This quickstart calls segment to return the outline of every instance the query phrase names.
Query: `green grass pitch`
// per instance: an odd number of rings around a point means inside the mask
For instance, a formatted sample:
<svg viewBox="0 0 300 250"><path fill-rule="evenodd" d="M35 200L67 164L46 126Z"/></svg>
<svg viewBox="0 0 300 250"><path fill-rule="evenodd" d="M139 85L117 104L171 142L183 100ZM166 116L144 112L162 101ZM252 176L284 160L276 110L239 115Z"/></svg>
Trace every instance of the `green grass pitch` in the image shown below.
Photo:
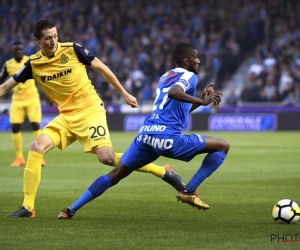
<svg viewBox="0 0 300 250"><path fill-rule="evenodd" d="M294 199L300 206L300 132L248 133L211 133L203 132L226 140L232 145L229 154L223 165L200 186L199 193L201 198L212 207L209 211L201 211L176 201L176 191L161 180L150 174L134 173L104 194L81 209L72 220L66 221L55 220L58 213L73 202L90 184L96 177L109 172L112 168L100 164L94 154L84 154L81 145L77 142L63 151L55 149L45 155L47 166L42 169L42 180L37 194L36 205L37 217L33 219L23 218L18 219L4 218L4 216L18 208L22 203L23 168L10 168L14 155L10 133L0 133L0 250L33 249L150 249L188 249L300 249L300 242L278 243L271 239L271 235L297 234L300 240L300 222L289 225L277 225L271 217L271 211L274 204L283 198ZM204 155L200 155L188 163L162 158L158 159L157 164L171 163L187 182L200 165ZM115 132L111 135L115 151L123 152L136 134ZM32 133L23 133L25 156L27 154L32 137Z"/></svg>

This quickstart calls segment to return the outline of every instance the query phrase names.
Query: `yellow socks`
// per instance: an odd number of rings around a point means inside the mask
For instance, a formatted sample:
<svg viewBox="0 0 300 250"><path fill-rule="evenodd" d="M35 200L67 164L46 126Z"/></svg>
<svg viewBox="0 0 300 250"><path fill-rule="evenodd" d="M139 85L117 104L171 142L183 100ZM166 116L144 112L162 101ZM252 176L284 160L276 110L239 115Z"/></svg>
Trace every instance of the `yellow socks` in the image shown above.
<svg viewBox="0 0 300 250"><path fill-rule="evenodd" d="M139 169L135 170L136 171L140 172L151 173L160 178L164 175L165 171L165 168L161 166L156 165L152 163L151 163ZM123 154L124 153L115 153L115 157L114 164L113 166L117 166L118 162L119 164L120 159Z"/></svg>
<svg viewBox="0 0 300 250"><path fill-rule="evenodd" d="M36 152L30 151L29 150L26 166L24 170L24 182L23 187L24 197L23 206L25 206L31 212L34 208L35 198L37 190L38 187L40 182L41 176L41 165L43 156L44 155Z"/></svg>
<svg viewBox="0 0 300 250"><path fill-rule="evenodd" d="M12 138L13 142L16 155L17 158L24 158L23 153L22 136L21 132L17 132L19 133L12 133Z"/></svg>
<svg viewBox="0 0 300 250"><path fill-rule="evenodd" d="M41 133L41 130L40 129L38 130L34 130L33 132L33 136L35 140Z"/></svg>

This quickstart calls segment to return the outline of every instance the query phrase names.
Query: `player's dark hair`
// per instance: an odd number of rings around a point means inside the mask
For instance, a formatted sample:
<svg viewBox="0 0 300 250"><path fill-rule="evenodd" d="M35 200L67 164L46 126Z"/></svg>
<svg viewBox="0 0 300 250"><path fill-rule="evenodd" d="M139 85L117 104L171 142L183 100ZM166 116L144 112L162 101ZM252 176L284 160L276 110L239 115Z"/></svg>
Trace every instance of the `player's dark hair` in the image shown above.
<svg viewBox="0 0 300 250"><path fill-rule="evenodd" d="M46 19L42 19L35 23L34 27L33 28L34 37L38 38L39 39L40 39L42 35L42 31L47 29L51 29L51 28L55 27L55 26L54 22L51 21Z"/></svg>
<svg viewBox="0 0 300 250"><path fill-rule="evenodd" d="M22 45L24 44L20 41L16 41L11 45L15 46L13 45Z"/></svg>
<svg viewBox="0 0 300 250"><path fill-rule="evenodd" d="M176 64L177 65L182 65L183 63L183 58L186 58L190 56L192 50L196 50L195 49L191 44L185 43L179 43L173 48L172 53L172 58Z"/></svg>

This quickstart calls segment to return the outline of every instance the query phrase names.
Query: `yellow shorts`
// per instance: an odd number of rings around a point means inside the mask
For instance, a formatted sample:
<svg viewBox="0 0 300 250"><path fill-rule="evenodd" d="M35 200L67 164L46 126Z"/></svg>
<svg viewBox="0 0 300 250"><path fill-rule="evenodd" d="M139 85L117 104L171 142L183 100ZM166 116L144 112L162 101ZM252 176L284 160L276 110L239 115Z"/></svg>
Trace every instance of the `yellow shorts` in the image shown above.
<svg viewBox="0 0 300 250"><path fill-rule="evenodd" d="M35 99L21 100L13 100L11 104L10 111L10 123L13 124L21 124L24 122L25 116L26 114L31 124L33 122L40 123L41 121L42 114L41 110L41 106L40 99L38 98L33 98Z"/></svg>
<svg viewBox="0 0 300 250"><path fill-rule="evenodd" d="M93 106L79 113L69 115L65 114L60 114L51 121L48 125L44 127L42 133L47 135L53 140L54 146L62 150L63 149L77 140L83 145L85 152L95 153L96 149L107 146L108 147L112 147L110 136L107 124L106 112L103 106Z"/></svg>

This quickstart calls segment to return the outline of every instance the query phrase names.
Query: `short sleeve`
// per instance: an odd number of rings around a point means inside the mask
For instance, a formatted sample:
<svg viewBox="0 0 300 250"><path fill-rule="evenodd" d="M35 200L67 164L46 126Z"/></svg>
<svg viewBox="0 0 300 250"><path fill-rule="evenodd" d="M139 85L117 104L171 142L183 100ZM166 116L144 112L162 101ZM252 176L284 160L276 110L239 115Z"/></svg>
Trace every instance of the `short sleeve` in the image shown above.
<svg viewBox="0 0 300 250"><path fill-rule="evenodd" d="M91 64L91 63L95 57L89 50L76 43L73 44L74 50L75 52L80 62L81 62L85 65L90 66Z"/></svg>
<svg viewBox="0 0 300 250"><path fill-rule="evenodd" d="M23 83L30 79L33 79L32 74L32 69L31 64L29 59L19 70L13 77L16 82L21 82Z"/></svg>
<svg viewBox="0 0 300 250"><path fill-rule="evenodd" d="M198 78L197 77L194 73L190 72L185 72L177 81L175 84L181 86L184 90L184 92L186 92L190 89L194 89L198 82Z"/></svg>

